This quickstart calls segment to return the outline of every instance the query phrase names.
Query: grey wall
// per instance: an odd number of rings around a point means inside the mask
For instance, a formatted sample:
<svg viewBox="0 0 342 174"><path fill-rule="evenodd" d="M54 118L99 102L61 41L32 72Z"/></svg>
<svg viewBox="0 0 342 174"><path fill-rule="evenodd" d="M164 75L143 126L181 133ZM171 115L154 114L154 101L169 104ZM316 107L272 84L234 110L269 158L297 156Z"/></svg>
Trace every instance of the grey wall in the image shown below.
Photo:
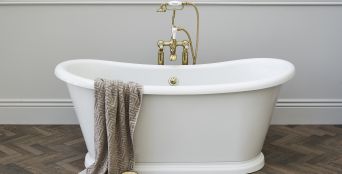
<svg viewBox="0 0 342 174"><path fill-rule="evenodd" d="M156 64L156 41L160 39L169 39L171 13L161 14L154 12L158 6L152 2L141 1L131 4L115 4L119 1L109 1L103 4L94 1L90 4L83 3L88 1L75 1L70 4L54 2L33 4L28 1L18 4L13 1L0 2L0 123L25 124L40 124L49 123L64 124L77 122L74 115L65 84L55 78L53 71L56 64L65 60L80 58L89 58L151 64ZM201 24L199 55L198 63L207 63L254 57L270 57L286 59L295 64L297 72L295 78L283 86L275 114L273 123L279 124L342 123L342 40L342 1L331 2L323 1L316 3L307 3L303 1L291 3L281 1L267 3L260 6L256 0L249 4L220 1L224 4L206 3L200 4ZM191 33L195 33L194 11L190 8L178 13L176 23L189 29Z"/></svg>

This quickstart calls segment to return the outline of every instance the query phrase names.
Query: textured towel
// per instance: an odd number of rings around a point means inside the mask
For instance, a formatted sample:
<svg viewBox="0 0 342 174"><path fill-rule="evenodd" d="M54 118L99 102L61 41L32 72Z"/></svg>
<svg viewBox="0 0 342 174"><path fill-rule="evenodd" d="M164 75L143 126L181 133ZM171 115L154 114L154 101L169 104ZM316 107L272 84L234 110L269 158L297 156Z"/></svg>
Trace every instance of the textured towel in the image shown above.
<svg viewBox="0 0 342 174"><path fill-rule="evenodd" d="M133 135L139 112L141 107L143 91L142 86L134 82L124 83L120 81L116 81L101 79L96 79L94 84L95 88L95 146L95 163L86 169L86 174L120 174L127 171L133 170L134 164Z"/></svg>

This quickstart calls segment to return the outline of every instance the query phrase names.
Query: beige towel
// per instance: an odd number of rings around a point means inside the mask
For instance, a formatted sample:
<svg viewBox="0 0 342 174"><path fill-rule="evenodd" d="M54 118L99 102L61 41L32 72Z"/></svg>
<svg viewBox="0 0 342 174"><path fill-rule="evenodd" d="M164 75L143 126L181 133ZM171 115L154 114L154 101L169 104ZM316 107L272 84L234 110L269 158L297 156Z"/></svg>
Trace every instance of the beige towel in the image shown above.
<svg viewBox="0 0 342 174"><path fill-rule="evenodd" d="M95 159L95 163L85 170L87 174L120 174L124 172L132 170L134 165L133 135L142 101L143 91L142 86L134 82L124 83L120 81L116 81L101 79L96 79L94 84L95 88L95 153L96 151Z"/></svg>

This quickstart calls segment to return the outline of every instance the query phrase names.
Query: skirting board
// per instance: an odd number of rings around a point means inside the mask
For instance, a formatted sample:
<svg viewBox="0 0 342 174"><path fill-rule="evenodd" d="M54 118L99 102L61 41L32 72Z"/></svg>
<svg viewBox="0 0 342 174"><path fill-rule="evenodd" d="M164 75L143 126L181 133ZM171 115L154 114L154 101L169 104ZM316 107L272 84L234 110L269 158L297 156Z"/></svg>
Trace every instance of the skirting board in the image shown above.
<svg viewBox="0 0 342 174"><path fill-rule="evenodd" d="M72 106L38 106L10 106L0 105L0 124L33 124L37 125L42 124L51 124L55 125L68 124L78 124L78 121L76 117ZM326 106L322 107L302 106L295 107L297 106L277 106L274 111L273 118L271 124L275 125L294 124L342 124L342 107L338 106Z"/></svg>
<svg viewBox="0 0 342 174"><path fill-rule="evenodd" d="M277 107L274 111L272 120L271 124L274 125L288 125L301 124L299 125L308 124L334 124L332 125L342 124L342 107Z"/></svg>
<svg viewBox="0 0 342 174"><path fill-rule="evenodd" d="M74 124L78 124L78 122L77 118L73 109L73 107L0 107L0 124L28 124L37 125L46 124L57 125Z"/></svg>

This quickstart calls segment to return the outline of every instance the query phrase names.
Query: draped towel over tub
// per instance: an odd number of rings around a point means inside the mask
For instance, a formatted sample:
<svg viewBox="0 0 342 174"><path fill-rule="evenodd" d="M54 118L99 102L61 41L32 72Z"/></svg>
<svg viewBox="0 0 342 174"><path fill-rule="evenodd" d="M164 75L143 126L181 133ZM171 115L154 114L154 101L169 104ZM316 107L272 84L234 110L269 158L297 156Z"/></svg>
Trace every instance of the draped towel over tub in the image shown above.
<svg viewBox="0 0 342 174"><path fill-rule="evenodd" d="M134 166L134 158L133 135L139 112L141 107L143 92L143 87L135 82L124 83L120 81L107 80L103 79L96 79L94 84L95 88L95 126L94 124L95 132L95 163L86 169L86 174L120 174L127 171L131 171Z"/></svg>

